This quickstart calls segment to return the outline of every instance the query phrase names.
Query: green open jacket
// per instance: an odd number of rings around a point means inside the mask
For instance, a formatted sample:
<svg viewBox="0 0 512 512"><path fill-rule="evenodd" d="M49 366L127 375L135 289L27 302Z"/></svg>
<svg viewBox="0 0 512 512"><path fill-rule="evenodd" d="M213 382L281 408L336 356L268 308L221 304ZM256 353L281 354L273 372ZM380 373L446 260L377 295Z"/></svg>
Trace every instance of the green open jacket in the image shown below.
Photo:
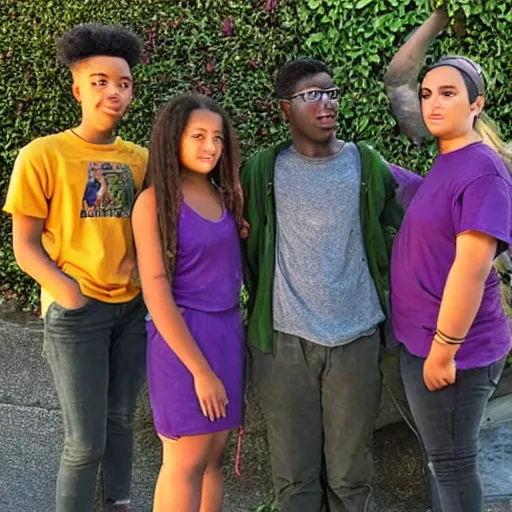
<svg viewBox="0 0 512 512"><path fill-rule="evenodd" d="M245 285L249 296L248 305L248 342L267 353L273 353L273 322L272 309L276 238L276 226L275 203L273 182L275 161L279 152L292 143L288 141L262 151L250 158L244 166L241 173L241 182L245 198L245 219L250 223L250 235L244 243L245 273ZM395 193L396 183L389 169L378 153L366 144L357 143L361 158L362 174L360 215L363 238L369 269L375 284L383 311L388 313L389 279L390 258L393 240L403 218L403 210L397 201Z"/></svg>

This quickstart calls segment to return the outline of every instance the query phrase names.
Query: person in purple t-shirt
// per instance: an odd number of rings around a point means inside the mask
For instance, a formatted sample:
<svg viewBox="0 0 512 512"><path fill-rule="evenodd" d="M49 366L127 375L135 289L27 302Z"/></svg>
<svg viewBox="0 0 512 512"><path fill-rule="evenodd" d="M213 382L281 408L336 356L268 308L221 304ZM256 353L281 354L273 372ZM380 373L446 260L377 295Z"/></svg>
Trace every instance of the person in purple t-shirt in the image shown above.
<svg viewBox="0 0 512 512"><path fill-rule="evenodd" d="M511 346L509 323L500 303L499 277L491 266L496 257L507 249L512 239L512 182L509 156L501 144L502 155L487 144L489 129L480 118L485 101L482 73L477 63L463 57L447 55L426 70L419 91L422 118L429 132L437 138L439 153L431 170L415 192L394 245L391 268L391 300L393 329L398 340L402 343L401 370L408 401L437 484L439 503L433 504L433 512L483 512L483 494L477 466L478 436L485 406L496 386ZM406 60L415 44L425 41L425 31L418 30L399 51L390 67Z"/></svg>

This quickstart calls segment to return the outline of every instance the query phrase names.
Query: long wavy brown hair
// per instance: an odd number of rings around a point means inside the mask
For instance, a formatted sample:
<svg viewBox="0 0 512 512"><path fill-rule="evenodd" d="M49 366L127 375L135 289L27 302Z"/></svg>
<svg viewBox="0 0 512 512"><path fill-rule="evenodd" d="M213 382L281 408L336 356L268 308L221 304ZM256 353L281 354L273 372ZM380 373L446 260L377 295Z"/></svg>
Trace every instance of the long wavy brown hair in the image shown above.
<svg viewBox="0 0 512 512"><path fill-rule="evenodd" d="M149 147L149 156L146 176L142 188L154 187L156 197L158 222L167 277L172 281L174 274L178 249L178 220L183 199L180 176L181 172L180 145L182 137L192 112L199 110L208 110L221 116L223 127L223 151L217 164L210 174L213 181L220 191L223 203L227 209L234 217L240 229L243 215L243 196L239 182L239 169L240 161L237 137L229 117L216 101L203 95L179 95L162 107L159 112L153 127Z"/></svg>

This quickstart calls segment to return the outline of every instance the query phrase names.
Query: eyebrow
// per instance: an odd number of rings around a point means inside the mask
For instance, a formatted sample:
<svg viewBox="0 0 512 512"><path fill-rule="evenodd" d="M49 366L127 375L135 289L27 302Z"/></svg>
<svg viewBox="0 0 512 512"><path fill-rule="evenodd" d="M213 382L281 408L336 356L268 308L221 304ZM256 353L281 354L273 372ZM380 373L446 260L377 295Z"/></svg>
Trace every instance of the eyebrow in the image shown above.
<svg viewBox="0 0 512 512"><path fill-rule="evenodd" d="M108 78L108 75L104 73L93 73L89 75L90 78L95 76L99 77ZM123 76L119 78L122 80L127 80L132 81L132 77L130 76Z"/></svg>
<svg viewBox="0 0 512 512"><path fill-rule="evenodd" d="M436 88L438 89L457 89L457 87L453 85L441 85ZM421 87L421 89L432 90L428 87L427 87L423 86L425 87Z"/></svg>
<svg viewBox="0 0 512 512"><path fill-rule="evenodd" d="M206 133L209 131L198 125L193 125L189 128L192 130L196 130L201 132ZM215 130L214 133L223 134L223 131L219 130Z"/></svg>
<svg viewBox="0 0 512 512"><path fill-rule="evenodd" d="M459 89L455 86L451 85L442 85L437 87L437 90L447 91L456 91ZM422 87L420 88L420 92L422 92L427 91L431 93L432 91L432 89L428 87Z"/></svg>
<svg viewBox="0 0 512 512"><path fill-rule="evenodd" d="M300 91L297 93L293 93L293 95L305 93L305 92L320 91L325 92L333 90L338 90L340 89L336 86L331 86L326 88L319 86L312 86L310 87Z"/></svg>

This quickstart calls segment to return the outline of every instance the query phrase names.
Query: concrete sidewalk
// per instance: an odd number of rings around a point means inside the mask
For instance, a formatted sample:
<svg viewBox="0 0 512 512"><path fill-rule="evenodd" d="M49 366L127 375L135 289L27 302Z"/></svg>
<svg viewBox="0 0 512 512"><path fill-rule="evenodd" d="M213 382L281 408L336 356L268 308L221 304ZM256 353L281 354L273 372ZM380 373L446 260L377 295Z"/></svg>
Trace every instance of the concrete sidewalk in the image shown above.
<svg viewBox="0 0 512 512"><path fill-rule="evenodd" d="M0 344L2 351L0 362L0 512L54 512L54 489L63 436L60 414L49 369L41 356L42 338L41 323L26 315L14 315L15 323L0 320ZM376 470L371 512L425 512L427 505L425 497L418 449L415 438L403 423L385 426L375 434L375 458ZM254 512L258 506L271 501L271 481L264 427L259 409L249 393L247 425L244 443L241 480L234 476L235 435L226 458L226 497L224 511L229 512ZM488 507L489 512L512 512L512 501L503 501L505 493L512 496L512 467L509 473L501 470L512 463L512 423L503 413L503 407L497 407L488 423L493 427L482 434L482 462L486 480L485 487L491 501L497 503ZM134 512L150 512L154 485L160 462L160 446L153 430L146 391L141 394L135 422L136 435L133 492Z"/></svg>

